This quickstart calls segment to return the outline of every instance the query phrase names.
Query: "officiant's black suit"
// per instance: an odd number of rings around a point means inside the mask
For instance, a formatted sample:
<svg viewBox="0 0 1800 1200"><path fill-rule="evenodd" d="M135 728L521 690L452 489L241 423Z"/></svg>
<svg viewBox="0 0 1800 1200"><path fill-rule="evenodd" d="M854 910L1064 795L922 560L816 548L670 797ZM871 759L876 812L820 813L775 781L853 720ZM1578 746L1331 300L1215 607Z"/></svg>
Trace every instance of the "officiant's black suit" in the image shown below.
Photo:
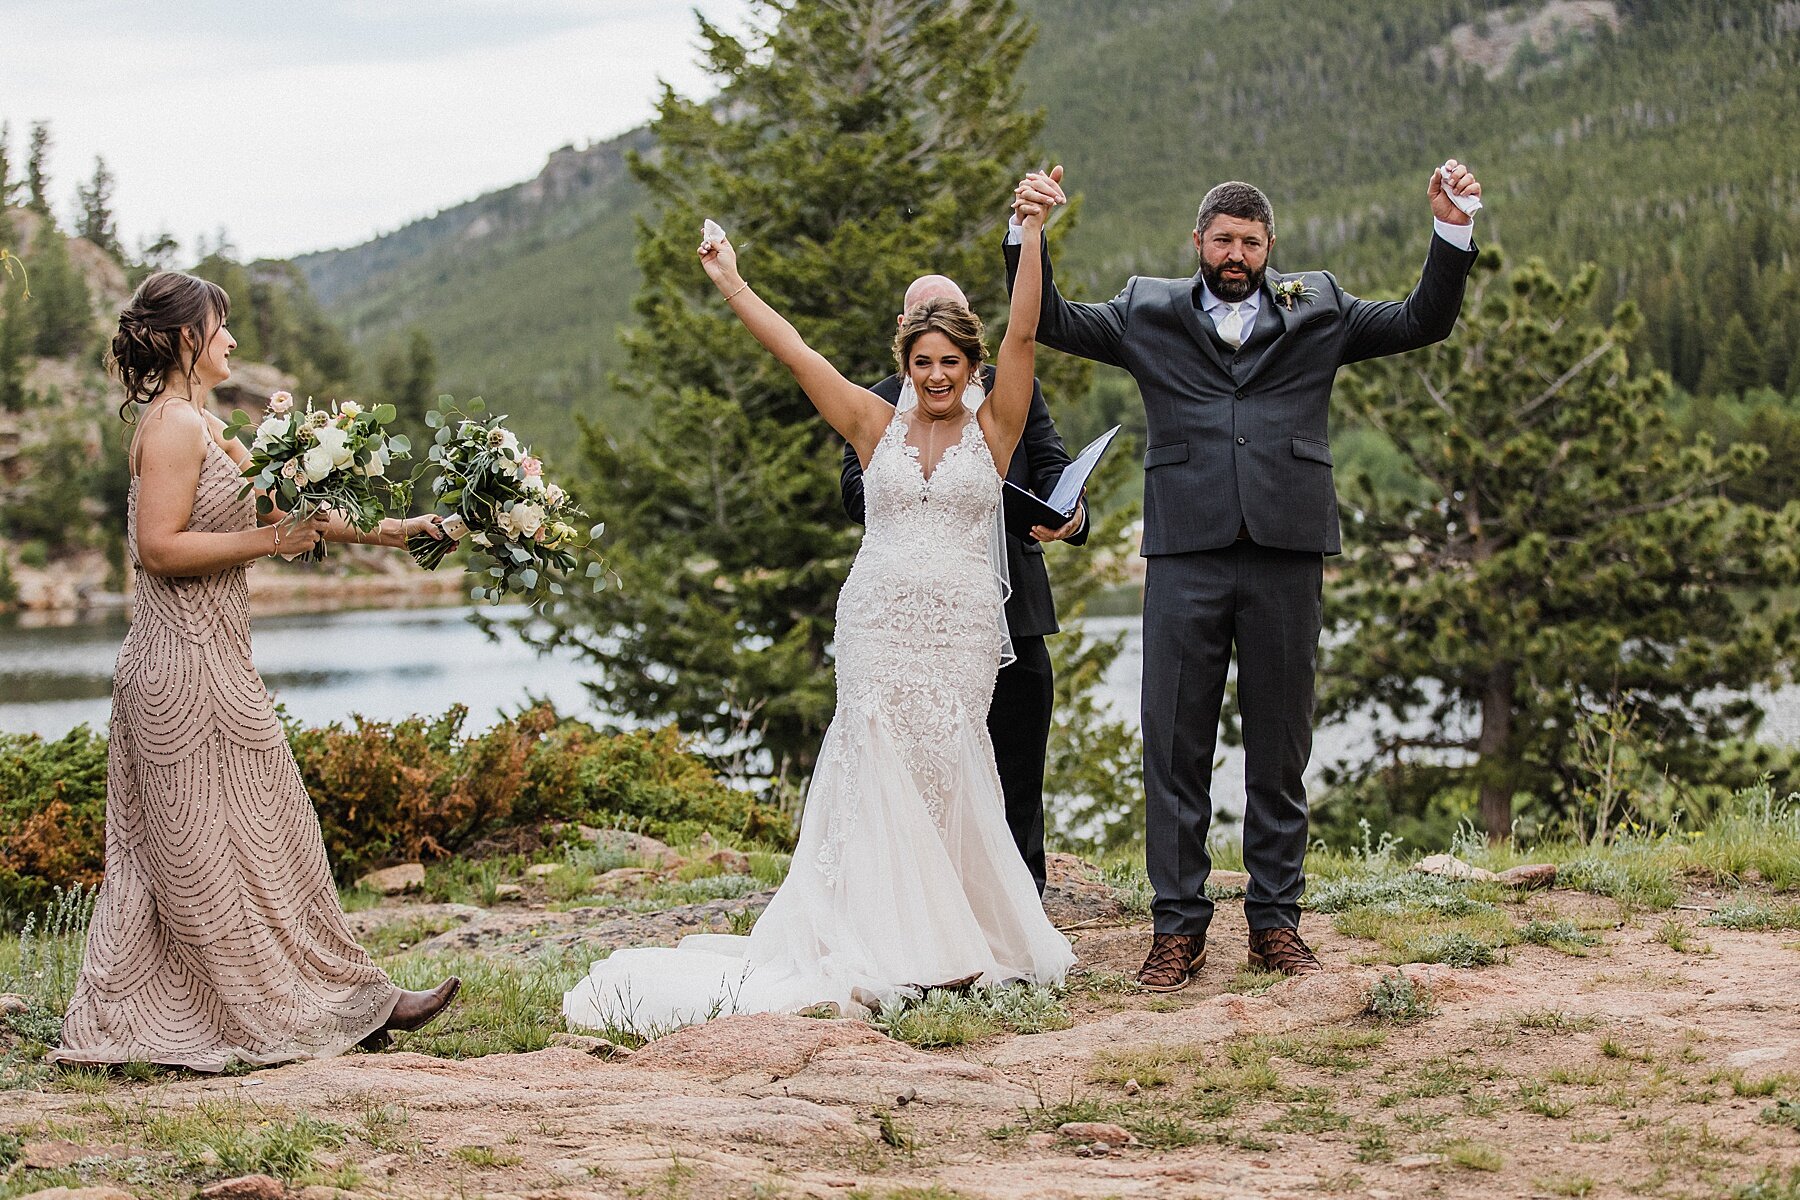
<svg viewBox="0 0 1800 1200"><path fill-rule="evenodd" d="M999 671L987 720L1005 800L1007 824L1041 895L1046 883L1042 786L1053 703L1054 677L1044 637L1059 630L1041 544L1005 536L1011 589L1005 612L1017 659ZM1035 381L1026 425L1008 467L1006 480L1041 497L1048 497L1071 460L1056 429L1039 386ZM841 480L844 509L854 522L865 523L863 471L853 448L845 445ZM902 379L894 374L870 388L889 404L897 403ZM1065 541L1079 546L1087 540L1088 528L1085 516L1082 527ZM983 387L991 392L994 373L992 367L983 367Z"/></svg>
<svg viewBox="0 0 1800 1200"><path fill-rule="evenodd" d="M1252 930L1297 926L1309 823L1303 776L1311 748L1323 557L1341 550L1328 430L1329 402L1335 373L1345 364L1425 346L1449 336L1460 310L1466 277L1477 256L1433 236L1420 281L1405 302L1370 302L1350 296L1329 273L1266 274L1255 324L1236 350L1220 337L1203 307L1201 275L1183 279L1134 278L1108 303L1069 303L1054 285L1047 245L1043 251L1044 295L1038 338L1043 345L1127 369L1139 385L1146 413L1144 681L1142 695L1148 872L1156 893L1154 931L1203 936L1213 911L1202 887L1210 871L1211 770L1229 659L1235 644L1246 764L1245 863L1251 878L1245 908ZM1286 278L1298 279L1314 294L1285 308L1272 290ZM1020 251L1006 245L1009 288Z"/></svg>

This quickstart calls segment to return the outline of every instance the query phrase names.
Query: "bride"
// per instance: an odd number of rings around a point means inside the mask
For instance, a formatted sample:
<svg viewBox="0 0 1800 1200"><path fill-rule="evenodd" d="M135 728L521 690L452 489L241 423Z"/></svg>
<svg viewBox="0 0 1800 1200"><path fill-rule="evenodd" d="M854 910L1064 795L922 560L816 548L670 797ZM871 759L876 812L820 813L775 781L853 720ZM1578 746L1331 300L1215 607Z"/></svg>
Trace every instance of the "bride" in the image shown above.
<svg viewBox="0 0 1800 1200"><path fill-rule="evenodd" d="M825 420L854 447L866 474L867 532L839 598L836 617L837 705L812 778L791 871L749 936L692 935L677 947L625 949L599 962L563 1000L571 1024L632 1029L647 1036L723 1014L798 1010L829 1002L847 1011L932 986L1061 980L1074 960L1069 944L1050 923L1005 823L1003 798L985 720L997 672L1009 650L1004 617L1005 565L998 515L1002 479L1027 419L1042 273L1035 248L1045 213L1024 206L1021 264L991 395L983 401L978 380L984 352L980 319L954 300L932 300L907 312L894 347L904 380L897 407L843 377L741 279L730 240L717 235L699 248L703 267L750 332L789 369Z"/></svg>

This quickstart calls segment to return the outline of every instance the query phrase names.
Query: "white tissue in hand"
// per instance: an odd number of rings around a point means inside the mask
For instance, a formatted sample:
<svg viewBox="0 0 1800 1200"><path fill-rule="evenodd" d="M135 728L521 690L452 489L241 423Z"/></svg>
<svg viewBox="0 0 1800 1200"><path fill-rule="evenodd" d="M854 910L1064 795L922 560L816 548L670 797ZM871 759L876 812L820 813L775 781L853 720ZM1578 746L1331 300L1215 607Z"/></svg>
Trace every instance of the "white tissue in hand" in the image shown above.
<svg viewBox="0 0 1800 1200"><path fill-rule="evenodd" d="M1439 168L1439 173L1444 189L1445 194L1453 204L1464 213L1471 216L1483 208L1483 204L1477 195L1462 195L1451 190L1451 181L1447 165Z"/></svg>
<svg viewBox="0 0 1800 1200"><path fill-rule="evenodd" d="M727 240L727 236L724 230L713 219L707 218L703 224L703 241L713 245L717 245Z"/></svg>

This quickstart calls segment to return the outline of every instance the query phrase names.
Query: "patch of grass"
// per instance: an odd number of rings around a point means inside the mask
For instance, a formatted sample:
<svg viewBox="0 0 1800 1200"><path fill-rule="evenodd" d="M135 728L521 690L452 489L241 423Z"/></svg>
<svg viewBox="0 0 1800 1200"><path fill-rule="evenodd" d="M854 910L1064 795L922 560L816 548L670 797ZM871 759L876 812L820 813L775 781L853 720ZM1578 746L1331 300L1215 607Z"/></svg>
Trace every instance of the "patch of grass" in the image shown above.
<svg viewBox="0 0 1800 1200"><path fill-rule="evenodd" d="M452 1156L458 1160L473 1166L487 1168L499 1168L519 1165L523 1161L520 1155L487 1146L462 1146L454 1148L451 1152Z"/></svg>
<svg viewBox="0 0 1800 1200"><path fill-rule="evenodd" d="M1281 972L1245 966L1240 968L1226 990L1233 993L1247 995L1261 995L1286 978Z"/></svg>
<svg viewBox="0 0 1800 1200"><path fill-rule="evenodd" d="M1289 1104L1284 1115L1266 1123L1263 1127L1266 1131L1311 1134L1342 1131L1350 1128L1351 1121L1349 1116L1335 1109L1326 1100L1313 1098Z"/></svg>
<svg viewBox="0 0 1800 1200"><path fill-rule="evenodd" d="M60 1014L67 1010L78 977L85 948L86 936L99 888L87 888L77 884L67 889L56 887L52 901L42 910L27 916L11 948L12 967L0 978L0 990L24 996L35 1008L57 1013L60 1033ZM54 1044L54 1036L34 1039Z"/></svg>
<svg viewBox="0 0 1800 1200"><path fill-rule="evenodd" d="M1659 927L1655 940L1664 944L1679 953L1709 954L1712 950L1710 944L1695 944L1692 939L1692 927L1686 922L1677 917L1669 916L1664 919Z"/></svg>
<svg viewBox="0 0 1800 1200"><path fill-rule="evenodd" d="M519 958L470 954L411 953L383 963L398 985L412 989L432 988L448 975L461 975L464 987L447 1013L417 1033L395 1035L401 1049L447 1058L472 1058L494 1053L525 1053L545 1048L551 1034L564 1030L562 997L586 972L592 953L574 950Z"/></svg>
<svg viewBox="0 0 1800 1200"><path fill-rule="evenodd" d="M1151 906L1154 899L1154 891L1140 862L1115 862L1104 867L1102 873L1104 880L1129 915L1147 919L1151 914Z"/></svg>
<svg viewBox="0 0 1800 1200"><path fill-rule="evenodd" d="M1761 1111L1759 1118L1763 1122L1785 1127L1800 1133L1800 1099L1782 1099Z"/></svg>
<svg viewBox="0 0 1800 1200"><path fill-rule="evenodd" d="M1597 1186L1596 1181L1590 1177L1578 1175L1557 1175L1536 1180L1537 1186L1554 1195L1572 1197L1584 1197L1593 1193Z"/></svg>
<svg viewBox="0 0 1800 1200"><path fill-rule="evenodd" d="M1180 1118L1159 1113L1147 1113L1126 1119L1124 1127L1149 1148L1157 1150L1178 1149L1194 1145L1201 1140L1201 1134Z"/></svg>
<svg viewBox="0 0 1800 1200"><path fill-rule="evenodd" d="M1443 1146L1440 1152L1445 1154L1451 1164L1466 1170L1489 1172L1500 1171L1504 1165L1504 1159L1497 1149L1484 1143L1469 1141L1456 1141Z"/></svg>
<svg viewBox="0 0 1800 1200"><path fill-rule="evenodd" d="M1192 1068L1201 1061L1200 1048L1189 1045L1158 1045L1113 1051L1103 1050L1096 1053L1091 1060L1087 1078L1089 1082L1123 1086L1127 1081L1134 1080L1143 1088L1161 1088L1173 1082L1178 1068Z"/></svg>
<svg viewBox="0 0 1800 1200"><path fill-rule="evenodd" d="M456 918L447 915L425 916L415 915L402 920L375 927L361 938L362 944L372 957L381 958L410 949L420 943L461 924Z"/></svg>
<svg viewBox="0 0 1800 1200"><path fill-rule="evenodd" d="M1591 1031L1599 1025L1599 1019L1591 1015L1581 1015L1554 1009L1521 1011L1513 1016L1517 1027L1524 1030L1541 1030L1566 1033Z"/></svg>
<svg viewBox="0 0 1800 1200"><path fill-rule="evenodd" d="M1303 1065L1342 1072L1360 1069L1368 1064L1368 1056L1359 1052L1377 1048L1385 1042L1386 1034L1379 1030L1326 1027L1292 1035L1253 1035L1236 1037L1225 1043L1225 1055L1232 1064L1241 1068L1268 1063L1272 1057L1282 1057Z"/></svg>
<svg viewBox="0 0 1800 1200"><path fill-rule="evenodd" d="M1432 1011L1429 993L1400 971L1382 974L1366 993L1364 1011L1373 1018L1392 1024L1413 1024L1430 1016Z"/></svg>
<svg viewBox="0 0 1800 1200"><path fill-rule="evenodd" d="M1760 931L1800 929L1800 902L1780 903L1740 898L1720 908L1703 921L1702 925L1738 930Z"/></svg>
<svg viewBox="0 0 1800 1200"><path fill-rule="evenodd" d="M1551 920L1534 919L1517 928L1518 938L1523 943L1550 947L1566 953L1579 954L1584 949L1600 943L1600 937L1583 929L1572 920L1563 918Z"/></svg>
<svg viewBox="0 0 1800 1200"><path fill-rule="evenodd" d="M384 899L382 894L374 890L357 886L339 889L339 906L347 913L354 913L378 907Z"/></svg>
<svg viewBox="0 0 1800 1200"><path fill-rule="evenodd" d="M1680 895L1676 865L1660 859L1653 848L1617 843L1604 854L1582 858L1560 867L1558 885L1615 899L1629 908L1664 910L1676 903Z"/></svg>
<svg viewBox="0 0 1800 1200"><path fill-rule="evenodd" d="M883 1143L895 1149L910 1150L915 1146L915 1138L908 1128L895 1120L887 1108L878 1108L874 1113L878 1123L880 1137Z"/></svg>
<svg viewBox="0 0 1800 1200"><path fill-rule="evenodd" d="M1123 972L1099 969L1080 971L1069 977L1065 990L1068 995L1125 995L1136 994L1142 990L1133 977Z"/></svg>
<svg viewBox="0 0 1800 1200"><path fill-rule="evenodd" d="M887 1036L923 1048L963 1045L1004 1031L1027 1034L1067 1028L1074 1022L1054 990L1040 985L1014 985L995 988L975 988L963 993L932 989L916 1001L897 996L870 1018L870 1023Z"/></svg>
<svg viewBox="0 0 1800 1200"><path fill-rule="evenodd" d="M1377 1125L1364 1125L1362 1136L1358 1138L1355 1160L1360 1163L1370 1163L1385 1162L1393 1159L1393 1150L1385 1128Z"/></svg>
<svg viewBox="0 0 1800 1200"><path fill-rule="evenodd" d="M342 1145L347 1135L342 1127L304 1114L290 1118L244 1103L203 1101L191 1110L152 1113L143 1121L140 1135L152 1146L174 1153L185 1174L202 1178L222 1178L262 1172L292 1182L314 1169L319 1152ZM127 1117L129 1125L137 1124L136 1117Z"/></svg>
<svg viewBox="0 0 1800 1200"><path fill-rule="evenodd" d="M519 875L528 863L523 855L504 855L485 858L453 857L426 866L422 895L433 902L472 904L491 908L499 899L498 889L501 884Z"/></svg>
<svg viewBox="0 0 1800 1200"><path fill-rule="evenodd" d="M1464 930L1424 934L1405 943L1401 951L1407 961L1426 963L1439 963L1447 966L1465 968L1492 965L1500 960L1500 950L1504 943L1496 944Z"/></svg>
<svg viewBox="0 0 1800 1200"><path fill-rule="evenodd" d="M1793 1166L1784 1173L1777 1167L1767 1168L1757 1180L1740 1186L1732 1194L1734 1200L1800 1200L1800 1166Z"/></svg>

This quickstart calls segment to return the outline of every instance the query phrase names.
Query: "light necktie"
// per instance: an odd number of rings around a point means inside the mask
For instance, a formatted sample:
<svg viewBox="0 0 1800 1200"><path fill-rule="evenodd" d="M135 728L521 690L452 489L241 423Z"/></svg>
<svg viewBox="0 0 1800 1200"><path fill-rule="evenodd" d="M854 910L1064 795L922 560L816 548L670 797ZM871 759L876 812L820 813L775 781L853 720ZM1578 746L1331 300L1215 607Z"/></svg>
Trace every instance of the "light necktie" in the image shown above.
<svg viewBox="0 0 1800 1200"><path fill-rule="evenodd" d="M1243 334L1244 316L1242 310L1245 302L1227 303L1225 314L1217 321L1217 330L1222 339L1234 347L1240 347L1244 339Z"/></svg>

